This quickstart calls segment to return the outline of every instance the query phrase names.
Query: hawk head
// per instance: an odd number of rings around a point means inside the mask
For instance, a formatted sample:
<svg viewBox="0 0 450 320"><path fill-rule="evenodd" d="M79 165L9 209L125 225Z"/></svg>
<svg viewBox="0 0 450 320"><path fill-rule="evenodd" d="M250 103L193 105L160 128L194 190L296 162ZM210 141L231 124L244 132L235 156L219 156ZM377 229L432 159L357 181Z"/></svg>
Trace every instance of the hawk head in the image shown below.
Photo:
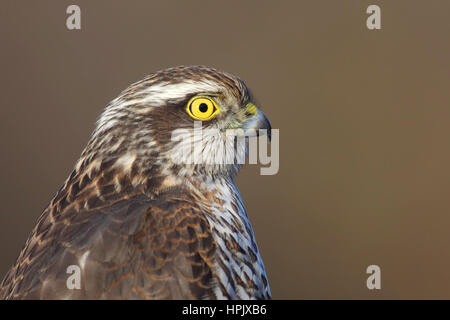
<svg viewBox="0 0 450 320"><path fill-rule="evenodd" d="M221 176L232 176L240 169L235 157L246 153L246 143L236 143L236 136L250 136L255 134L255 129L265 129L270 138L270 124L267 118L252 102L252 97L249 90L242 80L232 75L205 66L179 66L154 73L128 87L117 98L110 102L99 119L95 130L77 166L94 169L106 163L114 167L119 167L138 176L171 176L184 177L196 175Z"/></svg>

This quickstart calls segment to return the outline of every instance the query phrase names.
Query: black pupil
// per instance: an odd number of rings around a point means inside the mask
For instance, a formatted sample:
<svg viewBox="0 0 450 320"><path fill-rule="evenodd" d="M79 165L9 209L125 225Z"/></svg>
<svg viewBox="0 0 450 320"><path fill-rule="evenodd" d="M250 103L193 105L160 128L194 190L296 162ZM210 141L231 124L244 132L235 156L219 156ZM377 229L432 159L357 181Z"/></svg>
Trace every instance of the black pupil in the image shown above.
<svg viewBox="0 0 450 320"><path fill-rule="evenodd" d="M199 106L199 110L203 113L207 111L208 109L208 107L206 103L201 103Z"/></svg>

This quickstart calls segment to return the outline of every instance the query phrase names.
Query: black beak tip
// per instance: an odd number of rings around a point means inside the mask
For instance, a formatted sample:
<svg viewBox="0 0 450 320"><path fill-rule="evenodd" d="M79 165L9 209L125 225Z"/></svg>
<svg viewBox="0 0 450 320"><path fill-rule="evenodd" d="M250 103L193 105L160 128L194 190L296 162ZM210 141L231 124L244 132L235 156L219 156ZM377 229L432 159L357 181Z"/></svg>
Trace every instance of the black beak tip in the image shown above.
<svg viewBox="0 0 450 320"><path fill-rule="evenodd" d="M256 130L256 133L258 137L261 135L260 130L264 130L264 134L267 134L269 141L271 141L271 124L269 120L263 112L263 119L260 119L258 128L259 130Z"/></svg>
<svg viewBox="0 0 450 320"><path fill-rule="evenodd" d="M263 128L267 130L267 135L270 142L271 140L271 129L272 129L270 121L264 113L264 120L265 124L264 124Z"/></svg>

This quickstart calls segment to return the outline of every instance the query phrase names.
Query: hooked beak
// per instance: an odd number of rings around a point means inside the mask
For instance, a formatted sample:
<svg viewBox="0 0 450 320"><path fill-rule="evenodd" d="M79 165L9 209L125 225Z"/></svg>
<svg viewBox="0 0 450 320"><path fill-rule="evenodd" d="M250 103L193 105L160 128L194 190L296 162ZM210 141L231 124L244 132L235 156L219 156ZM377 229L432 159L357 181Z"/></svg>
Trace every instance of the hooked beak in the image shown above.
<svg viewBox="0 0 450 320"><path fill-rule="evenodd" d="M248 118L244 123L242 127L246 136L258 136L262 134L267 134L270 142L271 136L271 125L269 120L264 113L260 110L252 103L248 103L246 106L245 111Z"/></svg>

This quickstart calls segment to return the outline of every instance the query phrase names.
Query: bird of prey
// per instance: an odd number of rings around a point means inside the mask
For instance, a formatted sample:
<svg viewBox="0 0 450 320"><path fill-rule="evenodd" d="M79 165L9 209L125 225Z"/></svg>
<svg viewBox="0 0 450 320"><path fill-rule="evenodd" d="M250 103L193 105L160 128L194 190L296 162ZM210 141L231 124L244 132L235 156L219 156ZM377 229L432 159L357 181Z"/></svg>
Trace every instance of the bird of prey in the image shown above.
<svg viewBox="0 0 450 320"><path fill-rule="evenodd" d="M240 165L226 160L225 154L231 148L247 148L246 144L230 143L225 131L232 129L245 133L248 129L271 129L268 119L254 104L249 90L242 80L233 75L203 66L179 66L154 73L131 85L109 104L99 118L90 139L74 169L40 217L19 256L0 286L0 298L5 299L269 299L271 295L265 270L255 238L234 179ZM173 136L176 129L192 129L194 121L199 121L204 129L216 129L216 134L200 141L192 139L193 149L208 161L198 162L175 161L174 154L187 154L189 149ZM79 285L70 286L68 278L76 274L78 269Z"/></svg>

